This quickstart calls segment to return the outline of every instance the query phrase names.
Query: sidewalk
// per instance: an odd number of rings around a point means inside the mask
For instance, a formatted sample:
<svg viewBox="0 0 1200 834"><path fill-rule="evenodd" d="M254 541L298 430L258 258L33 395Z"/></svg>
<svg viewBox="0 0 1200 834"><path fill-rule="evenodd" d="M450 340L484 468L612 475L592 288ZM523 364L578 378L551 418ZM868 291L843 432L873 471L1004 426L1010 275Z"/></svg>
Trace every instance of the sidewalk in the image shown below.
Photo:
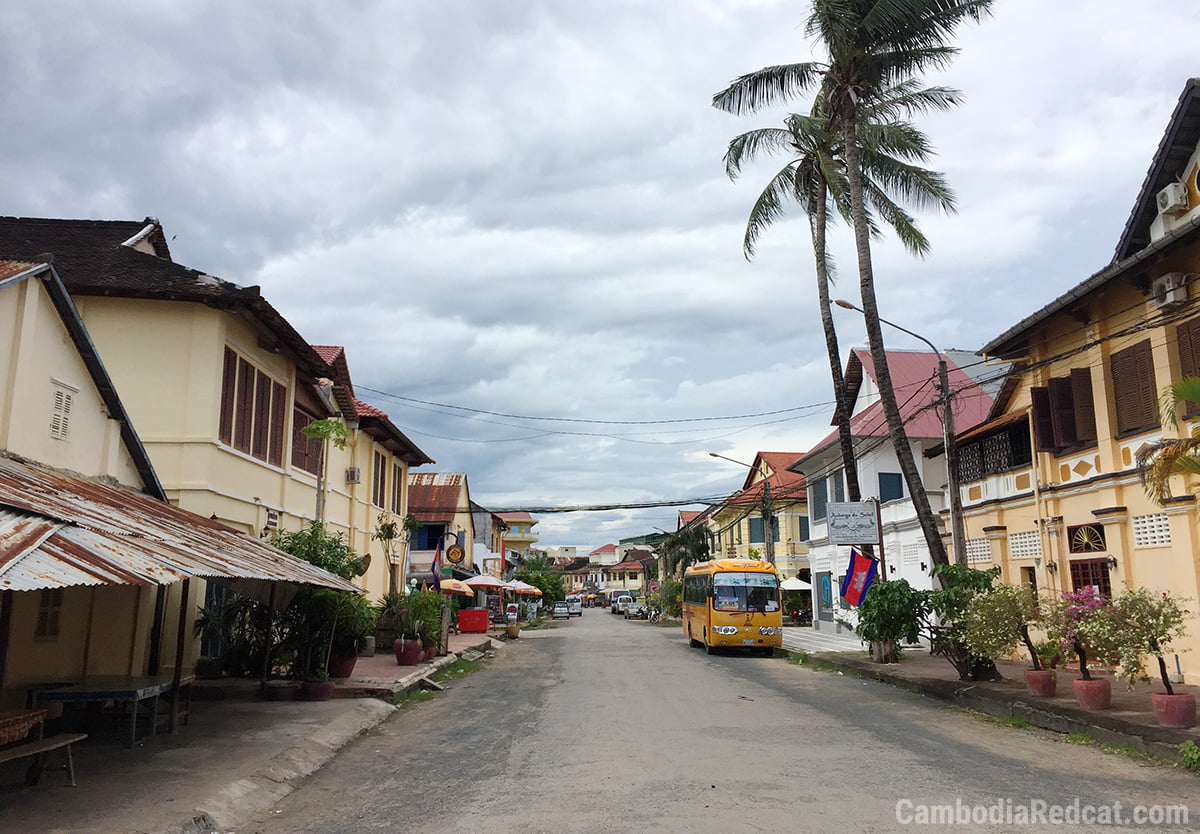
<svg viewBox="0 0 1200 834"><path fill-rule="evenodd" d="M1032 697L1027 691L1022 677L1028 663L1000 660L996 665L1005 680L993 682L959 681L955 670L945 658L930 655L927 647L905 648L899 664L879 664L872 662L860 641L850 632L835 636L830 629L817 632L808 627L785 627L783 643L786 651L805 652L818 667L872 679L981 712L1002 717L1023 717L1036 726L1064 733L1086 734L1102 743L1131 747L1174 762L1180 759L1179 745L1188 740L1200 743L1200 728L1174 729L1160 727L1154 715L1149 694L1162 691L1161 682L1139 683L1132 691L1121 679L1112 680L1112 707L1096 711L1079 708L1073 694L1072 681L1078 677L1074 669L1058 669L1057 695L1052 698ZM1192 684L1172 684L1177 693L1189 692L1200 697L1200 686Z"/></svg>
<svg viewBox="0 0 1200 834"><path fill-rule="evenodd" d="M339 682L334 701L263 701L257 697L257 680L196 681L188 723L173 735L161 731L129 749L127 725L101 729L73 748L78 787L70 788L65 773L48 769L36 787L22 786L28 759L0 765L0 831L45 832L92 832L96 834L233 831L286 796L301 780L323 766L349 741L388 718L395 709L388 701L400 694L419 687L421 679L452 663L464 650L494 651L504 644L492 634L450 635L450 654L419 666L399 667L390 652L357 660L354 676ZM54 766L61 760L52 754L47 764Z"/></svg>

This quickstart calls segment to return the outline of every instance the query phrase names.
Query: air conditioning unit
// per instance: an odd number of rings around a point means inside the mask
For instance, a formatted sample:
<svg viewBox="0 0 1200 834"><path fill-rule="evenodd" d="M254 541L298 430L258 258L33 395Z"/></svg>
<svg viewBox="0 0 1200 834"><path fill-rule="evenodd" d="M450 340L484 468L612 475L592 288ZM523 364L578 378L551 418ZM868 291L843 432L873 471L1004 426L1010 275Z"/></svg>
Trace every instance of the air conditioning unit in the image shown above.
<svg viewBox="0 0 1200 834"><path fill-rule="evenodd" d="M361 483L361 469L358 467L348 467L346 470L346 484L357 484Z"/></svg>
<svg viewBox="0 0 1200 834"><path fill-rule="evenodd" d="M1187 299L1186 283L1189 276L1183 273L1171 272L1154 279L1152 286L1155 306L1160 309L1170 309L1186 303Z"/></svg>
<svg viewBox="0 0 1200 834"><path fill-rule="evenodd" d="M1187 210L1187 193L1185 187L1180 183L1172 182L1157 193L1157 206L1159 214L1178 214Z"/></svg>

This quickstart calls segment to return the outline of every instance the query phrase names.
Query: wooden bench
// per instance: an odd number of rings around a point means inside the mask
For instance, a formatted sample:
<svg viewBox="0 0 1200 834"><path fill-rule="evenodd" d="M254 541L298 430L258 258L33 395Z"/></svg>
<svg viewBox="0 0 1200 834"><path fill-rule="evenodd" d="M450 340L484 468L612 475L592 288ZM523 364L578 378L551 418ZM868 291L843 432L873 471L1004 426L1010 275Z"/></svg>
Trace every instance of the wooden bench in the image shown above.
<svg viewBox="0 0 1200 834"><path fill-rule="evenodd" d="M51 769L60 769L68 773L71 787L76 786L71 745L87 738L87 733L63 733L48 737L0 748L0 763L28 757L34 757L27 771L25 785L32 786L38 783L45 768L45 757L48 752L58 749L65 749L65 764Z"/></svg>

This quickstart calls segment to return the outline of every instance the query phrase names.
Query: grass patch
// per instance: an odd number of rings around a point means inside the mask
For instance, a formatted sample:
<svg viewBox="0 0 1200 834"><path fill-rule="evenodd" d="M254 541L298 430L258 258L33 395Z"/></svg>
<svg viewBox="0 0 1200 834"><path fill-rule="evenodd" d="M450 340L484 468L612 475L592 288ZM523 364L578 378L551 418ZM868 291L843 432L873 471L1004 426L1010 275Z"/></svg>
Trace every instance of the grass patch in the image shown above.
<svg viewBox="0 0 1200 834"><path fill-rule="evenodd" d="M1125 745L1111 744L1099 744L1100 748L1106 752L1124 756L1134 760L1146 762L1156 762L1161 761L1155 756L1149 752Z"/></svg>
<svg viewBox="0 0 1200 834"><path fill-rule="evenodd" d="M788 652L788 662L801 665L809 665L812 660L811 656L805 651Z"/></svg>
<svg viewBox="0 0 1200 834"><path fill-rule="evenodd" d="M403 709L414 704L431 700L436 696L435 692L417 688L401 694L392 701L393 705L401 709Z"/></svg>
<svg viewBox="0 0 1200 834"><path fill-rule="evenodd" d="M1087 733L1068 733L1065 737L1065 741L1070 744L1089 745L1095 744L1096 741L1094 737Z"/></svg>
<svg viewBox="0 0 1200 834"><path fill-rule="evenodd" d="M465 660L460 657L454 663L439 670L435 675L433 679L440 683L445 681L459 678L477 671L482 667L482 661L471 661Z"/></svg>

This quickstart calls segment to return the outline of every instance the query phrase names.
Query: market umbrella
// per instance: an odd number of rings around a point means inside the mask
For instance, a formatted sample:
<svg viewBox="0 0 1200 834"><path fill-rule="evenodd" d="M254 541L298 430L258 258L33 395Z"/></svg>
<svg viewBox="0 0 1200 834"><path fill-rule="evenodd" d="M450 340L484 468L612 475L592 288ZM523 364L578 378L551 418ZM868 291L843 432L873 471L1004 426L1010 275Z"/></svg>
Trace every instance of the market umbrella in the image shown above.
<svg viewBox="0 0 1200 834"><path fill-rule="evenodd" d="M475 592L474 588L463 581L451 578L442 578L440 581L440 591L444 594L452 594L468 596L473 596Z"/></svg>
<svg viewBox="0 0 1200 834"><path fill-rule="evenodd" d="M520 580L512 580L503 586L520 594L541 595L542 593L538 588Z"/></svg>
<svg viewBox="0 0 1200 834"><path fill-rule="evenodd" d="M489 588L502 589L508 586L502 579L486 574L482 574L466 580L464 584L473 588Z"/></svg>
<svg viewBox="0 0 1200 834"><path fill-rule="evenodd" d="M786 591L812 590L811 584L796 577L786 579L780 583L780 588Z"/></svg>

